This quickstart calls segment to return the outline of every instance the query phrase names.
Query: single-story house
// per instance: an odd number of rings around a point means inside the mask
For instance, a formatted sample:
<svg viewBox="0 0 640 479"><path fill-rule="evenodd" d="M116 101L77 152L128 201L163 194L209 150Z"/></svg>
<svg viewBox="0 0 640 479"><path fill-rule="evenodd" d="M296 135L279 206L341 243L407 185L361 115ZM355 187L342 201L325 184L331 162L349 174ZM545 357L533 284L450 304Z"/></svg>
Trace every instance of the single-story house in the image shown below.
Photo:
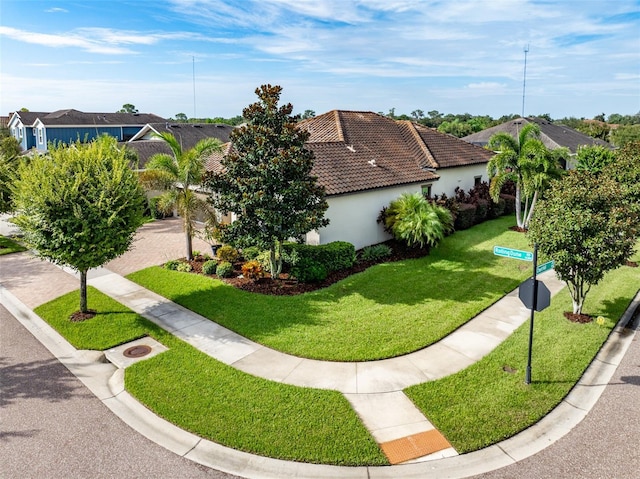
<svg viewBox="0 0 640 479"><path fill-rule="evenodd" d="M313 152L315 158L312 173L326 189L329 206L325 216L330 220L329 226L307 233L307 244L324 244L334 241L348 241L358 249L388 240L389 236L376 221L381 209L404 193L422 192L427 195L445 194L452 196L457 186L466 190L487 179L486 164L494 153L410 121L397 121L373 112L334 110L299 123L299 128L307 130L311 135L305 146ZM221 154L212 156L207 164L207 170L219 171Z"/></svg>
<svg viewBox="0 0 640 479"><path fill-rule="evenodd" d="M49 143L56 143L60 142L69 144L78 140L83 141L89 141L104 134L115 137L119 141L127 141L142 129L144 125L150 123L165 122L166 120L154 114L132 113L87 113L72 109L66 109L53 112L15 112L10 115L8 126L10 132L19 142L24 151L35 149L39 151L46 151Z"/></svg>
<svg viewBox="0 0 640 479"><path fill-rule="evenodd" d="M579 147L589 145L597 145L612 149L613 146L602 140L591 137L569 127L559 124L555 124L543 118L532 117L518 118L464 137L461 139L472 144L484 147L488 144L490 138L495 134L499 132L505 132L517 139L520 130L526 125L531 123L538 125L540 129L540 140L548 149L553 150L562 147L566 147L570 152L571 156L575 156ZM572 165L562 165L566 168Z"/></svg>
<svg viewBox="0 0 640 479"><path fill-rule="evenodd" d="M201 140L207 138L215 138L221 141L223 144L228 142L230 134L235 127L227 124L199 123L179 123L162 122L147 124L137 133L126 142L126 146L138 153L139 166L142 170L151 157L156 154L161 153L171 154L171 151L164 141L156 135L165 132L171 133L182 145L183 150L187 150L192 148Z"/></svg>

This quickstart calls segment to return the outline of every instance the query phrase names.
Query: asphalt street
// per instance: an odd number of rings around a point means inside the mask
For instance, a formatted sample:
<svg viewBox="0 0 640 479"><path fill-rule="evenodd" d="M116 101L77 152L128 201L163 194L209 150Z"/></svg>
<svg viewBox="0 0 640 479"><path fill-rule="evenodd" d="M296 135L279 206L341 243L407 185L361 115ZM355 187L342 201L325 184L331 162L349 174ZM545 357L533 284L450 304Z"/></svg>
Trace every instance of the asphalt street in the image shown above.
<svg viewBox="0 0 640 479"><path fill-rule="evenodd" d="M237 477L207 468L177 455L150 441L129 427L109 410L0 304L0 477L4 479L72 479L125 477L136 478L232 479Z"/></svg>

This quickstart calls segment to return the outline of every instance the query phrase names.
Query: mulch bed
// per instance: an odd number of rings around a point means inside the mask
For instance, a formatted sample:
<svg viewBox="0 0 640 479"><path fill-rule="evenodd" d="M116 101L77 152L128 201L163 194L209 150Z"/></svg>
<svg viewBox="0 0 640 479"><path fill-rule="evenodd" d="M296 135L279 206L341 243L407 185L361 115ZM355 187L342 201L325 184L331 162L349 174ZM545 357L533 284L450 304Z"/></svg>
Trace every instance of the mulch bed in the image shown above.
<svg viewBox="0 0 640 479"><path fill-rule="evenodd" d="M89 309L86 313L82 313L81 311L77 311L72 314L71 314L69 318L71 322L81 322L92 318L96 316L97 312L94 310Z"/></svg>
<svg viewBox="0 0 640 479"><path fill-rule="evenodd" d="M583 314L577 314L570 312L563 312L564 316L570 321L574 322L575 323L581 323L583 324L588 323L593 321L593 317L589 315Z"/></svg>
<svg viewBox="0 0 640 479"><path fill-rule="evenodd" d="M410 248L401 242L390 240L384 243L392 249L392 255L377 261L358 261L350 268L330 273L324 281L316 283L301 283L292 278L285 272L281 274L277 280L272 278L267 272L264 277L257 280L252 280L241 277L242 262L235 263L233 276L229 278L218 278L226 283L242 290L255 293L280 296L285 295L296 295L322 289L350 276L363 271L376 264L401 261L407 259L418 258L428 256L429 248ZM190 262L193 273L202 274L202 265L206 259L199 255Z"/></svg>

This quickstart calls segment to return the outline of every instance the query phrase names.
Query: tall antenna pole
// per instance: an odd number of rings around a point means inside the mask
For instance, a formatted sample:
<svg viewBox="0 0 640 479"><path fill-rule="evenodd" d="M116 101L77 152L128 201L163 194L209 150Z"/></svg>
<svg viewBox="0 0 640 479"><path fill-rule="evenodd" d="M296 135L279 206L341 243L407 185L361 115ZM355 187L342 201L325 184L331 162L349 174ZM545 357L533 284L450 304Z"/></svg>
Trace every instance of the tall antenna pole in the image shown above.
<svg viewBox="0 0 640 479"><path fill-rule="evenodd" d="M525 99L526 77L527 54L529 50L529 45L527 45L524 49L524 65L523 86L522 107L522 112L521 117L523 117L524 119L525 111Z"/></svg>
<svg viewBox="0 0 640 479"><path fill-rule="evenodd" d="M192 118L196 119L196 94L195 73L195 56L193 56L192 59L192 64L193 84L193 99L194 117Z"/></svg>

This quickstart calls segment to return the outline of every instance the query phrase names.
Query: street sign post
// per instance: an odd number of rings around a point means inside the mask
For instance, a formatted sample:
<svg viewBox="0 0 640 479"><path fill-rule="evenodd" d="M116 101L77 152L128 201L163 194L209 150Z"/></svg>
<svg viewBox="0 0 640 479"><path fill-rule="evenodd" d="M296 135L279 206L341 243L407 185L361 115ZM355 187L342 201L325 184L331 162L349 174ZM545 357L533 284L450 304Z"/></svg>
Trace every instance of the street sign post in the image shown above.
<svg viewBox="0 0 640 479"><path fill-rule="evenodd" d="M534 254L530 252L509 248L498 246L494 246L493 251L494 255L531 262L534 258Z"/></svg>
<svg viewBox="0 0 640 479"><path fill-rule="evenodd" d="M536 267L536 274L540 274L549 270L553 268L554 266L554 261L549 261L545 263Z"/></svg>

